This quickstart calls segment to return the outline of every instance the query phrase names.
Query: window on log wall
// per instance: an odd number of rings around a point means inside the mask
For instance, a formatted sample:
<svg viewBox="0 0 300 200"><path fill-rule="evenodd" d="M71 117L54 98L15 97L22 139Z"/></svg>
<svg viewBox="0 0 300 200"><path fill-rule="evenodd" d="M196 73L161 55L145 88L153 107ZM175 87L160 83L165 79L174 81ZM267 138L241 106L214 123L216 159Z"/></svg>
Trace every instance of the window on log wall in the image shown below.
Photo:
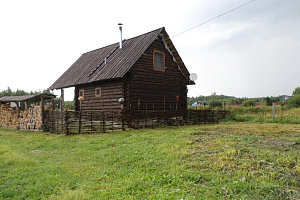
<svg viewBox="0 0 300 200"><path fill-rule="evenodd" d="M95 97L101 97L101 87L97 87L96 89L95 87Z"/></svg>
<svg viewBox="0 0 300 200"><path fill-rule="evenodd" d="M79 97L83 97L81 98L84 99L84 89L80 89L79 92Z"/></svg>
<svg viewBox="0 0 300 200"><path fill-rule="evenodd" d="M154 70L161 71L163 71L164 73L165 69L165 54L162 52L155 50L154 49L153 58L153 66Z"/></svg>

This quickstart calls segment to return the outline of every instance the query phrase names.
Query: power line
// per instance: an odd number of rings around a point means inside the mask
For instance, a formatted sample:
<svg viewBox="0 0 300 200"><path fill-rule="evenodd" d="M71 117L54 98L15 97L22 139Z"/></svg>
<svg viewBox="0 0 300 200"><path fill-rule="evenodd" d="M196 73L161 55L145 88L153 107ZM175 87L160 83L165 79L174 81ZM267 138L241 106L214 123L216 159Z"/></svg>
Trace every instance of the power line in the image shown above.
<svg viewBox="0 0 300 200"><path fill-rule="evenodd" d="M257 0L251 0L253 1L248 2L237 7L226 12L221 14L206 21L191 28L181 32L171 37L172 38L176 37L184 33L196 28L205 24L218 18L225 15L238 9L242 7L252 3L256 1Z"/></svg>

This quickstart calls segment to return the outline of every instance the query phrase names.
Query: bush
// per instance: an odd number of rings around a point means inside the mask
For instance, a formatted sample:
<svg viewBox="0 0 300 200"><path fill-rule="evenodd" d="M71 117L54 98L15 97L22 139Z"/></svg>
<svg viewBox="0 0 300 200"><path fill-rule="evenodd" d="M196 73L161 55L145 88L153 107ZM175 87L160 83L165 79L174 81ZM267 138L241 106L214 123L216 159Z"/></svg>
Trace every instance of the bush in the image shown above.
<svg viewBox="0 0 300 200"><path fill-rule="evenodd" d="M65 104L65 109L70 110L75 110L74 101L66 101Z"/></svg>
<svg viewBox="0 0 300 200"><path fill-rule="evenodd" d="M296 108L300 107L300 95L297 95L290 97L287 102L287 107L290 108Z"/></svg>
<svg viewBox="0 0 300 200"><path fill-rule="evenodd" d="M252 100L246 100L242 102L242 106L245 107L250 107L255 106L255 102Z"/></svg>
<svg viewBox="0 0 300 200"><path fill-rule="evenodd" d="M263 97L263 102L268 106L272 106L272 99L269 97L265 97L264 99Z"/></svg>
<svg viewBox="0 0 300 200"><path fill-rule="evenodd" d="M209 106L214 108L215 107L222 107L223 106L222 102L218 101L212 101L209 105Z"/></svg>
<svg viewBox="0 0 300 200"><path fill-rule="evenodd" d="M293 96L300 95L300 87L299 87L295 88L295 90L293 92Z"/></svg>

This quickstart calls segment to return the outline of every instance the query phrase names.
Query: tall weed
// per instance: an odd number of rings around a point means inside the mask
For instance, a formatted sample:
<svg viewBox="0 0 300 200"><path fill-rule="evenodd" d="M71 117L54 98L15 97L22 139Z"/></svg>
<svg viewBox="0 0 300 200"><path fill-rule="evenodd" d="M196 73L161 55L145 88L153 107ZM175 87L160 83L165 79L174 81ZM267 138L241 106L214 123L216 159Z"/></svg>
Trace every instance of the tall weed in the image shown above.
<svg viewBox="0 0 300 200"><path fill-rule="evenodd" d="M255 106L253 107L229 107L230 113L224 120L224 121L229 122L238 122L259 123L277 123L296 124L300 124L300 108L291 108L291 109L286 107L278 106L275 107L275 121L273 118L273 110L272 106Z"/></svg>

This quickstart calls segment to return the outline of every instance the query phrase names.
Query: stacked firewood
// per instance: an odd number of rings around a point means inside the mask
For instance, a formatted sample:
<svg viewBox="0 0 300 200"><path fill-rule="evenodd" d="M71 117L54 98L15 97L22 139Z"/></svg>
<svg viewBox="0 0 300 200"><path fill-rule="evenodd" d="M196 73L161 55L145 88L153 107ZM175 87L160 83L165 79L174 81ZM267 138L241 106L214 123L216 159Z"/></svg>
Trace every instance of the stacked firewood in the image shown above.
<svg viewBox="0 0 300 200"><path fill-rule="evenodd" d="M42 126L42 108L40 104L40 102L35 102L37 103L32 104L29 108L24 111L16 109L17 108L11 108L9 104L2 104L0 108L0 126L8 128L11 128L25 130L41 130ZM52 105L53 104L49 103L44 106L44 110L50 110L52 109Z"/></svg>
<svg viewBox="0 0 300 200"><path fill-rule="evenodd" d="M26 130L40 130L42 126L42 110L40 104L36 104L32 107L31 107L24 111L20 110L18 111L9 107L5 106L1 106L0 122L0 126L17 129Z"/></svg>
<svg viewBox="0 0 300 200"><path fill-rule="evenodd" d="M42 111L41 106L37 104L33 107L31 107L26 110L21 112L20 115L20 129L23 130L40 130L42 126Z"/></svg>
<svg viewBox="0 0 300 200"><path fill-rule="evenodd" d="M18 128L19 124L18 114L16 110L12 110L7 108L1 107L0 122L0 126L6 127L9 128L14 128L14 129Z"/></svg>

